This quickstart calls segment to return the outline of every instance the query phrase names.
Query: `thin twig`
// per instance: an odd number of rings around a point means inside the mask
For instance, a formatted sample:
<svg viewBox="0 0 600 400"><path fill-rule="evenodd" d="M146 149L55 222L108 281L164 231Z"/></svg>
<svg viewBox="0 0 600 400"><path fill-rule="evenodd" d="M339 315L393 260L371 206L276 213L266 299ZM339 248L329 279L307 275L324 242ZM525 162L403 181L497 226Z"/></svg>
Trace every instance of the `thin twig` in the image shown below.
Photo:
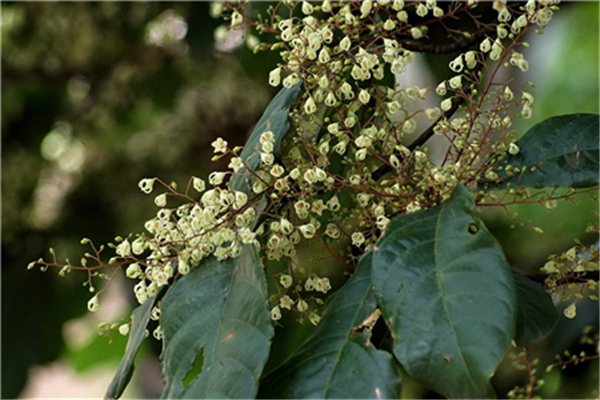
<svg viewBox="0 0 600 400"><path fill-rule="evenodd" d="M488 25L471 34L470 37L460 40L448 45L421 44L406 42L400 42L402 48L415 52L437 54L448 54L465 50L482 41L488 33L489 34L495 30L495 26L491 25Z"/></svg>

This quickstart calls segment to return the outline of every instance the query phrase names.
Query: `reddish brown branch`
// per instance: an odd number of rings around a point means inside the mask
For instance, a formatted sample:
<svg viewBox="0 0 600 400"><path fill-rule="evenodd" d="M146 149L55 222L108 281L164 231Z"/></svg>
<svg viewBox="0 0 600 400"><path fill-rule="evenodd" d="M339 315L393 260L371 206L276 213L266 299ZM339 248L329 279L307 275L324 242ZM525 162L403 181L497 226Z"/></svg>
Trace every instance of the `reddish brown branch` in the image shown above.
<svg viewBox="0 0 600 400"><path fill-rule="evenodd" d="M559 279L559 284L563 285L571 283L582 283L588 280L600 281L600 271L586 271L584 272L571 273L564 277ZM549 275L547 274L535 274L531 275L526 275L526 277L533 281L538 283L543 284Z"/></svg>

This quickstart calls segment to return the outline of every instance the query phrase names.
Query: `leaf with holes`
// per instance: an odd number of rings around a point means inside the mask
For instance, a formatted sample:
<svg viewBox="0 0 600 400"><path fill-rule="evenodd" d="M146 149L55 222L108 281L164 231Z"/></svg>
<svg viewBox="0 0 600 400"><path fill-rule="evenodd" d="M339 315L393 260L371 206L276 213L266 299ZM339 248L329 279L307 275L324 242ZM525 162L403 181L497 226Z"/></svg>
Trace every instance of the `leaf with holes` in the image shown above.
<svg viewBox="0 0 600 400"><path fill-rule="evenodd" d="M516 333L515 340L519 343L525 343L535 339L541 338L551 332L558 320L559 316L558 312L552 301L551 297L546 293L540 285L517 272L513 270L513 275L517 291L518 305Z"/></svg>
<svg viewBox="0 0 600 400"><path fill-rule="evenodd" d="M599 116L595 114L574 114L550 118L534 126L517 143L520 150L516 155L507 154L505 159L500 165L502 169L501 183L495 187L528 187L536 188L549 187L571 187L575 188L592 187L599 184ZM520 172L506 177L506 168L509 164Z"/></svg>
<svg viewBox="0 0 600 400"><path fill-rule="evenodd" d="M208 258L170 288L162 301L161 320L163 331L163 350L161 356L165 385L162 398L253 398L257 393L258 381L268 357L271 337L273 333L266 296L266 284L262 264L255 247L246 245L239 258L220 262L213 258Z"/></svg>
<svg viewBox="0 0 600 400"><path fill-rule="evenodd" d="M120 397L128 384L133 373L134 367L133 363L136 355L142 343L146 336L145 333L151 314L152 309L156 300L156 296L148 299L134 310L132 314L132 326L126 348L125 354L122 359L116 373L109 386L105 395L105 399L116 399Z"/></svg>
<svg viewBox="0 0 600 400"><path fill-rule="evenodd" d="M410 376L419 382L447 397L456 398L480 398L495 397L489 381L515 333L516 295L510 268L499 244L473 212L475 205L469 190L460 183L447 202L434 208L399 217L391 221L384 236L375 247L372 275L376 298L394 339L393 352Z"/></svg>
<svg viewBox="0 0 600 400"><path fill-rule="evenodd" d="M371 255L367 254L362 259L355 273L343 287L330 298L323 313L322 320L298 351L291 356L285 363L261 380L259 396L265 398L398 398L400 394L400 376L389 353L378 350L369 342L370 333L361 332L361 325L368 324L373 317L376 305L371 286Z"/></svg>

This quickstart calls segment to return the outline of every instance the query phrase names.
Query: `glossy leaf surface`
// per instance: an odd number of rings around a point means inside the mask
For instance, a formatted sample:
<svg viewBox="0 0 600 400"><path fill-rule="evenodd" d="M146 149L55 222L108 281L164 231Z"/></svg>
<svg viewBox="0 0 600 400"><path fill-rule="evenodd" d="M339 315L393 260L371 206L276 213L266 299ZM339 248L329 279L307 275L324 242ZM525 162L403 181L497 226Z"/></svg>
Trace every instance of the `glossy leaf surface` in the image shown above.
<svg viewBox="0 0 600 400"><path fill-rule="evenodd" d="M125 353L121 361L116 373L109 386L105 395L105 399L116 399L120 397L128 384L132 376L134 368L134 359L145 337L145 331L149 321L152 309L156 300L156 296L154 296L135 309L132 314L132 326L130 331Z"/></svg>
<svg viewBox="0 0 600 400"><path fill-rule="evenodd" d="M434 208L399 217L391 221L384 236L376 246L373 258L373 282L377 300L394 339L394 354L412 378L447 397L454 398L486 398L494 396L489 380L514 336L516 313L516 296L512 275L501 248L494 237L489 233L481 220L473 215L475 205L468 189L460 184L447 202Z"/></svg>
<svg viewBox="0 0 600 400"><path fill-rule="evenodd" d="M323 313L322 320L298 351L281 366L261 380L260 397L265 398L397 398L400 393L400 376L389 353L378 350L369 342L370 333L362 333L359 327L377 309L371 286L371 255L367 254L362 259L355 273L345 285L330 299Z"/></svg>
<svg viewBox="0 0 600 400"><path fill-rule="evenodd" d="M254 246L246 246L239 258L220 262L213 258L207 259L171 287L162 301L161 322L163 329L163 350L161 357L165 386L162 398L253 398L256 394L258 382L269 353L270 342L273 332L266 300L266 284L261 261ZM195 375L191 381L189 373L193 370Z"/></svg>
<svg viewBox="0 0 600 400"><path fill-rule="evenodd" d="M502 164L503 168L509 165L524 171L504 178L499 186L504 188L509 184L513 187L530 187L534 188L551 187L568 187L579 188L597 186L599 181L599 116L595 114L573 114L550 118L534 126L517 143L520 150L516 155L507 154L506 160Z"/></svg>

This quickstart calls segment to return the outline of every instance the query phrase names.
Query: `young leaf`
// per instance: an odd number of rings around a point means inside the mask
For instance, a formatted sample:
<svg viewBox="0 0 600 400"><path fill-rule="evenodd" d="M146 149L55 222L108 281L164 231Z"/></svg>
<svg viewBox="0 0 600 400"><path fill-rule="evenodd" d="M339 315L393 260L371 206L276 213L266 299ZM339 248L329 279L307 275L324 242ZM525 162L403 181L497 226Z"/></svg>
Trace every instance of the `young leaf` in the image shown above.
<svg viewBox="0 0 600 400"><path fill-rule="evenodd" d="M247 164L251 171L255 171L261 163L260 153L261 147L260 138L263 133L267 131L271 131L275 137L273 154L279 156L281 145L281 141L291 126L288 120L289 109L292 103L296 100L301 88L301 83L299 83L288 89L284 88L271 100L247 141L240 155L241 159ZM252 181L250 172L246 168L242 168L232 180L230 184L231 189L244 192L250 196L252 193Z"/></svg>
<svg viewBox="0 0 600 400"><path fill-rule="evenodd" d="M273 328L271 324L266 297L266 285L262 264L255 247L249 245L244 248L241 257L220 262L213 258L208 258L181 280L177 281L167 292L162 302L161 323L163 330L163 350L161 357L165 386L162 397L171 399L182 398L254 398L258 388L258 381L268 357Z"/></svg>
<svg viewBox="0 0 600 400"><path fill-rule="evenodd" d="M544 336L551 332L558 320L559 314L550 297L543 289L540 285L517 272L513 270L513 275L517 292L517 323L515 340L519 343L526 343L530 341Z"/></svg>
<svg viewBox="0 0 600 400"><path fill-rule="evenodd" d="M145 331L150 318L152 309L156 300L156 296L148 299L134 310L132 316L132 326L126 348L125 354L122 359L116 373L109 386L105 395L105 399L116 399L120 397L128 384L132 376L134 368L134 359L145 337Z"/></svg>
<svg viewBox="0 0 600 400"><path fill-rule="evenodd" d="M322 320L299 350L294 354L281 366L261 380L259 396L263 398L398 398L400 391L400 376L389 353L378 350L369 342L370 333L361 333L360 325L369 319L376 306L371 287L371 255L367 254L362 258L356 271L350 279L329 301L323 313Z"/></svg>
<svg viewBox="0 0 600 400"><path fill-rule="evenodd" d="M454 398L485 398L494 396L489 380L514 336L516 313L516 295L510 268L496 239L489 233L481 220L473 215L474 202L468 189L460 184L446 203L430 209L399 217L391 221L384 236L374 250L372 275L376 298L394 339L394 354L412 378L447 397Z"/></svg>
<svg viewBox="0 0 600 400"><path fill-rule="evenodd" d="M504 188L509 184L513 187L530 187L534 188L551 187L568 187L579 188L595 186L599 184L599 116L595 114L573 114L550 118L534 126L517 143L520 151L515 155L507 154L507 158L501 165L503 169L502 181L498 186ZM507 177L505 170L507 164L522 171Z"/></svg>

